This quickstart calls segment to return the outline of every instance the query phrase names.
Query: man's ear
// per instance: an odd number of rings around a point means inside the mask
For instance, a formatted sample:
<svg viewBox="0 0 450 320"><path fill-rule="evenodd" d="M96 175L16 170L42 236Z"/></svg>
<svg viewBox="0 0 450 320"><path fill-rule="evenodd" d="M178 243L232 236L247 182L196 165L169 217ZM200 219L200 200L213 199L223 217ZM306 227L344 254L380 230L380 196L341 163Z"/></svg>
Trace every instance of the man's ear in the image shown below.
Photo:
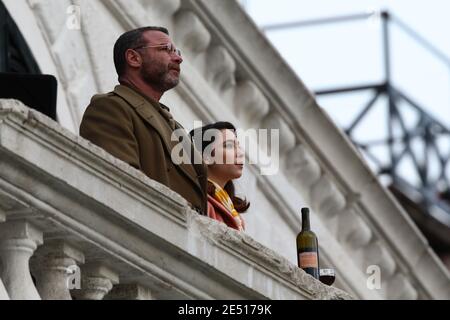
<svg viewBox="0 0 450 320"><path fill-rule="evenodd" d="M127 64L131 67L135 68L139 68L142 64L142 58L138 52L134 50L130 49L128 49L125 53L125 57Z"/></svg>

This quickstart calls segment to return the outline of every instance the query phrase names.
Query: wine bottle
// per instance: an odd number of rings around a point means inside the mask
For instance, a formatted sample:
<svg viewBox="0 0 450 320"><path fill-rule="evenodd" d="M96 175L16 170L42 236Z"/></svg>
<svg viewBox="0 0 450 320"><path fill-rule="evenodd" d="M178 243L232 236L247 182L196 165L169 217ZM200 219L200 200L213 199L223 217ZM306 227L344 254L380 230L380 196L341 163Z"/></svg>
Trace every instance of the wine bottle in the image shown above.
<svg viewBox="0 0 450 320"><path fill-rule="evenodd" d="M309 213L309 208L301 208L302 218L302 230L297 236L296 240L297 244L297 249L298 267L302 268L306 272L315 278L319 280L319 261L318 242L317 237L313 231L311 231Z"/></svg>

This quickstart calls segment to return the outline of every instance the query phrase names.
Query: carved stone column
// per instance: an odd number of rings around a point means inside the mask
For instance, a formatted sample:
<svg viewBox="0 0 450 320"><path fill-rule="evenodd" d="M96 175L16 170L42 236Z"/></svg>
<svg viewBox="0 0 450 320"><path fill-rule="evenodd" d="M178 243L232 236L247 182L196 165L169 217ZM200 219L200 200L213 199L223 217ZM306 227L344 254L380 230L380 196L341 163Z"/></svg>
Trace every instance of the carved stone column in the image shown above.
<svg viewBox="0 0 450 320"><path fill-rule="evenodd" d="M1 279L0 280L0 300L9 300L9 296L5 288Z"/></svg>
<svg viewBox="0 0 450 320"><path fill-rule="evenodd" d="M2 280L0 276L0 300L9 300L9 296L5 288ZM5 220L5 215L4 213L0 211L0 223L4 222ZM2 268L1 263L1 259L0 261L0 275L1 273Z"/></svg>
<svg viewBox="0 0 450 320"><path fill-rule="evenodd" d="M36 279L36 285L37 289L40 294L42 299L49 300L71 300L70 289L72 289L72 277L76 278L79 271L78 265L84 263L84 257L83 253L61 240L51 240L45 242L45 244L36 251L35 255L31 260L32 272Z"/></svg>
<svg viewBox="0 0 450 320"><path fill-rule="evenodd" d="M2 265L1 276L10 298L14 300L39 300L40 297L31 277L29 266L29 260L38 246L43 243L43 233L27 221L11 221L0 224L0 257L2 261Z"/></svg>
<svg viewBox="0 0 450 320"><path fill-rule="evenodd" d="M81 269L81 289L76 289L71 292L73 299L78 300L102 300L111 290L114 285L119 283L119 277L117 273L107 267L103 265L98 263L96 263L87 265Z"/></svg>

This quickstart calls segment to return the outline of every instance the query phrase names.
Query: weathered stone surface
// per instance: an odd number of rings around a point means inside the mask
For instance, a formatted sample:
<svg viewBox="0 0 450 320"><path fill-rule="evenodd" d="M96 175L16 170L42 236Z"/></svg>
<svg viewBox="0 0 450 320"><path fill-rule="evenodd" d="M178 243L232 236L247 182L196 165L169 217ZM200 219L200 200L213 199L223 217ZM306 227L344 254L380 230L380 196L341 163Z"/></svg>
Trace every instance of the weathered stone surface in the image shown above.
<svg viewBox="0 0 450 320"><path fill-rule="evenodd" d="M138 284L118 284L120 285L115 285L105 298L105 300L154 300L150 289L144 287Z"/></svg>
<svg viewBox="0 0 450 320"><path fill-rule="evenodd" d="M38 245L43 243L42 232L27 221L13 221L0 224L0 258L2 262L1 275L0 277L3 281L10 298L16 300L39 300L40 297L33 283L29 268L29 259L33 254Z"/></svg>
<svg viewBox="0 0 450 320"><path fill-rule="evenodd" d="M43 300L71 300L70 289L70 278L78 269L77 265L84 263L84 254L72 246L61 240L51 240L44 243L36 252L30 263L32 272L36 279L36 286L40 295Z"/></svg>
<svg viewBox="0 0 450 320"><path fill-rule="evenodd" d="M1 172L0 187L13 198L21 197L27 205L36 208L43 220L37 220L43 231L61 234L68 231L67 237L96 259L96 263L83 266L81 270L81 290L72 290L72 296L78 299L102 299L123 276L137 278L158 297L238 298L305 299L347 299L351 296L335 288L328 287L307 275L287 260L243 233L236 232L189 209L185 201L178 200L179 196L159 184L144 177L129 167L76 136L59 127L47 118L37 114L30 117L34 112L11 100L2 102L0 106L0 116L4 121L0 125L0 150L8 150L9 154L22 159L20 163L8 157L1 157L3 166L11 168ZM39 256L49 258L61 257L61 251L74 260L82 261L80 253L59 243L42 249ZM8 183L12 176L22 189L15 189ZM93 195L92 185L99 190L108 191ZM146 200L149 195L157 197L159 202ZM101 261L107 261L116 271L104 266ZM34 157L33 149L40 148L39 157ZM29 193L29 187L38 189L40 193ZM18 146L14 137L22 137L22 142ZM134 198L125 199L132 188ZM76 147L84 152L74 154L72 150ZM79 178L89 172L91 176L85 180ZM92 165L97 167L96 175L92 175ZM57 178L65 181L63 185L56 184ZM96 251L92 253L91 242L95 243ZM32 168L40 168L38 176ZM14 171L18 164L24 169ZM6 238L11 231L1 233ZM33 219L27 214L23 219ZM23 135L28 130L32 135Z"/></svg>
<svg viewBox="0 0 450 320"><path fill-rule="evenodd" d="M89 264L81 268L81 288L72 290L71 293L72 297L77 300L101 300L110 292L114 285L119 283L119 277L117 273L113 270L105 266L100 263L95 263L93 264Z"/></svg>

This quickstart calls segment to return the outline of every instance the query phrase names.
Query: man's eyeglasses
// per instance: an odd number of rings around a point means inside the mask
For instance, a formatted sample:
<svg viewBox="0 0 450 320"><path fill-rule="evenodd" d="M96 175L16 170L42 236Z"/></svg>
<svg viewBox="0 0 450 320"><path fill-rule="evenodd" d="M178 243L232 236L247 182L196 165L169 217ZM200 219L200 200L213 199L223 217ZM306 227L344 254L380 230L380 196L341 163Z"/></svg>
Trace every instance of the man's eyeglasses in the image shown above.
<svg viewBox="0 0 450 320"><path fill-rule="evenodd" d="M153 45L143 46L135 48L134 49L134 50L150 48L161 48L166 51L170 54L175 53L179 56L181 57L181 51L175 47L176 46L171 43L167 43L169 44Z"/></svg>

